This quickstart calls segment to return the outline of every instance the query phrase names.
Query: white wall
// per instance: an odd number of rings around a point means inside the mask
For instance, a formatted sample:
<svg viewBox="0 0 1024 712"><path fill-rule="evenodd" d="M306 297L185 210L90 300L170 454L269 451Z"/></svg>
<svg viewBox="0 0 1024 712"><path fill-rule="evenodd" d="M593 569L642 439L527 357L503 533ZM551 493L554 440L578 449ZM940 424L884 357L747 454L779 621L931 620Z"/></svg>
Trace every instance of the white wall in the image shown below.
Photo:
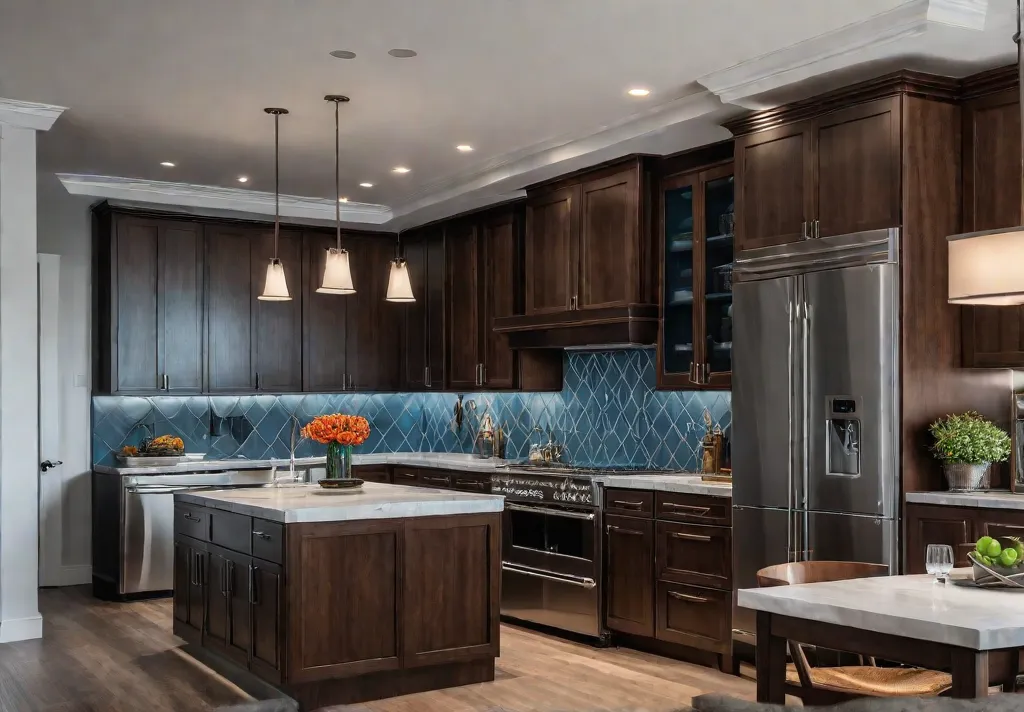
<svg viewBox="0 0 1024 712"><path fill-rule="evenodd" d="M60 301L59 333L60 455L65 482L62 533L63 541L62 562L65 568L65 584L91 582L90 408L91 404L91 205L95 198L69 195L54 175L40 171L37 182L38 200L38 252L61 255L59 295Z"/></svg>

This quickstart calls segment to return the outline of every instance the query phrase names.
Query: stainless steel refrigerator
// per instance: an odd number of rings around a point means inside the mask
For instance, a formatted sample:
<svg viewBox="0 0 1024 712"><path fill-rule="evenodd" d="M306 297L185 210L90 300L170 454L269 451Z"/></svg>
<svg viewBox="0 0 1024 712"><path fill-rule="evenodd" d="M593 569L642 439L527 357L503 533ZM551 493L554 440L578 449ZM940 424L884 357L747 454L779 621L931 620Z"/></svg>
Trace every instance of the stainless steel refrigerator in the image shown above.
<svg viewBox="0 0 1024 712"><path fill-rule="evenodd" d="M899 230L893 229L816 239L794 244L745 251L736 256L733 317L733 560L735 589L757 587L756 572L767 565L804 560L849 560L888 564L895 574L898 548ZM753 612L734 607L734 639L752 641L755 628Z"/></svg>

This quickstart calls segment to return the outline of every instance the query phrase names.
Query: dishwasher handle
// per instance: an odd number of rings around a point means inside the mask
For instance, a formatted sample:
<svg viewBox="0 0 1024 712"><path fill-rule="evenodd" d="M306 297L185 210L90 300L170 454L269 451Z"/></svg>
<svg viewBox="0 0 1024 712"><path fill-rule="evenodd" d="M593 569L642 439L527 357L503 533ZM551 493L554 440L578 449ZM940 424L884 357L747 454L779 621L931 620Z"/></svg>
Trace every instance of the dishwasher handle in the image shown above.
<svg viewBox="0 0 1024 712"><path fill-rule="evenodd" d="M125 492L132 494L170 494L180 492L202 490L208 490L215 487L210 485L172 486L150 485L136 485L126 487Z"/></svg>

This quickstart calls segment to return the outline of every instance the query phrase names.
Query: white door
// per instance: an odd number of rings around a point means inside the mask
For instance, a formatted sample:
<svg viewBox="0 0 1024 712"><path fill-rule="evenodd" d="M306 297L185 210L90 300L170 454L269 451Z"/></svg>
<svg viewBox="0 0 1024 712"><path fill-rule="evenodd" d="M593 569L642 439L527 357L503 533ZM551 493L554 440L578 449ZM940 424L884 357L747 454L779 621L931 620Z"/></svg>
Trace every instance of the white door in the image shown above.
<svg viewBox="0 0 1024 712"><path fill-rule="evenodd" d="M59 387L58 338L60 255L38 254L39 324L38 334L39 382L39 456L40 468L39 505L39 586L62 586L63 501L65 485L62 464L59 409L60 391Z"/></svg>

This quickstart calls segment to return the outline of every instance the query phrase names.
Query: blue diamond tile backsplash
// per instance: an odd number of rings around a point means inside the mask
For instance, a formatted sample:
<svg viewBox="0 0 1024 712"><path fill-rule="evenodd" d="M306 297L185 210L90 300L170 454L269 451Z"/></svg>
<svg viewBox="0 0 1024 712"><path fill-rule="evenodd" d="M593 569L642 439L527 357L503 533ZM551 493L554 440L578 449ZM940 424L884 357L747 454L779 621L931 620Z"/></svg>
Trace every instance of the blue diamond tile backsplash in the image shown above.
<svg viewBox="0 0 1024 712"><path fill-rule="evenodd" d="M704 409L708 409L714 422L727 430L731 422L731 400L729 392L655 391L655 353L651 349L598 352L566 352L563 390L559 393L470 393L462 395L465 414L461 430L454 426L455 393L247 395L243 396L139 397L95 396L92 402L92 443L94 464L113 464L113 454L125 444L137 444L145 435L144 423L156 433L182 436L188 453L204 452L209 459L240 457L255 459L288 456L292 414L303 424L318 414L341 412L366 416L373 430L370 440L356 451L363 453L417 451L472 453L478 423L489 412L495 423L504 425L508 436L507 458L525 458L532 442L546 442L549 429L566 448L570 462L583 465L624 465L697 470ZM304 440L296 447L298 456L322 455L326 447Z"/></svg>

